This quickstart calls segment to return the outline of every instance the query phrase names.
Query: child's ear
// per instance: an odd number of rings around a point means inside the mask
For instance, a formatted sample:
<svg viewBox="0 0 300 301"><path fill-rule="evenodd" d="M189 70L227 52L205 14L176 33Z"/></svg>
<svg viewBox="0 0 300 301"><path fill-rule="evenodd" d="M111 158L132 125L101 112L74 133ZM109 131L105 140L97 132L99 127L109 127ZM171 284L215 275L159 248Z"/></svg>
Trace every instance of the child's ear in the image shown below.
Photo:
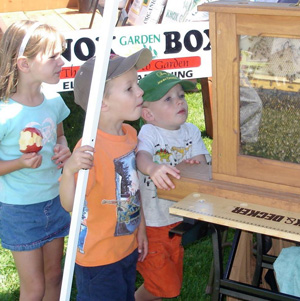
<svg viewBox="0 0 300 301"><path fill-rule="evenodd" d="M147 122L150 122L154 120L154 116L152 112L149 108L145 107L143 108L142 109L141 117Z"/></svg>
<svg viewBox="0 0 300 301"><path fill-rule="evenodd" d="M24 72L28 72L29 68L29 66L28 61L26 57L19 57L17 60L17 66L20 71Z"/></svg>
<svg viewBox="0 0 300 301"><path fill-rule="evenodd" d="M104 98L102 101L101 107L101 111L106 112L107 111L109 107L106 101L105 100Z"/></svg>

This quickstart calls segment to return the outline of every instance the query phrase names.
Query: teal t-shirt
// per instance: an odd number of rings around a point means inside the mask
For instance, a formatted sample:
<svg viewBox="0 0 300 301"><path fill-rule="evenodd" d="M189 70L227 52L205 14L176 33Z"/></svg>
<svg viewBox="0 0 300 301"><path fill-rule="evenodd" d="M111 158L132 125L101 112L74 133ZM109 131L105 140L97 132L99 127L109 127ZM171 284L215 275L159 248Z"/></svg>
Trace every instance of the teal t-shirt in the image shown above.
<svg viewBox="0 0 300 301"><path fill-rule="evenodd" d="M6 102L0 101L0 160L4 161L18 159L22 154L19 149L19 144L20 132L26 127L34 127L40 130L43 135L43 147L40 153L42 156L42 162L41 166L35 169L25 168L0 176L0 202L11 204L24 205L39 203L52 199L59 194L59 184L58 180L61 174L61 170L57 169L56 164L50 159L54 154L53 150L57 140L57 125L60 123L69 115L70 111L58 93L44 94L44 100L41 105L34 107L25 106L10 99Z"/></svg>

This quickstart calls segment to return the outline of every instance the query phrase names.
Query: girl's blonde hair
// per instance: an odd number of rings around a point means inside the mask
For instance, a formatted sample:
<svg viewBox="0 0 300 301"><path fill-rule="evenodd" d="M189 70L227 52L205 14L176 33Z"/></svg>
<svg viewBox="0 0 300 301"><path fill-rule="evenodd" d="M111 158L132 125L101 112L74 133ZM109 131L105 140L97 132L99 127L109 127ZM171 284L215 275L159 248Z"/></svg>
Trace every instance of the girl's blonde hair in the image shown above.
<svg viewBox="0 0 300 301"><path fill-rule="evenodd" d="M3 101L7 100L11 94L15 93L17 89L18 79L18 74L17 61L21 44L27 32L30 28L36 22L28 20L14 22L5 32L0 42L0 100ZM59 42L64 49L65 43L65 38L52 26L45 24L40 24L30 36L25 48L22 56L32 59L39 53L52 55Z"/></svg>

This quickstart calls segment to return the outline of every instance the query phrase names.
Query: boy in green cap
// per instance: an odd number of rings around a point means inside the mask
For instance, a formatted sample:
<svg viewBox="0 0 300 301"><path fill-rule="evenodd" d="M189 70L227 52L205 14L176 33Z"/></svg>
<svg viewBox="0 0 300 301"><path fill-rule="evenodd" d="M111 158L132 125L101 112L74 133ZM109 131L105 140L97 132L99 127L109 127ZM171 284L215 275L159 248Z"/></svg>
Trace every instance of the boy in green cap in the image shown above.
<svg viewBox="0 0 300 301"><path fill-rule="evenodd" d="M180 175L176 165L183 161L193 164L207 164L205 156L209 154L203 142L199 129L194 125L186 122L188 114L188 108L184 92L195 88L194 84L189 81L181 80L177 77L164 71L155 71L140 80L139 84L144 92L143 99L142 117L146 124L142 126L138 137L137 166L139 170L140 186L149 245L149 251L146 259L138 264L137 268L144 279L144 283L137 291L135 295L136 301L153 300L160 300L164 298L172 298L179 295L182 283L183 265L183 249L180 236L176 235L169 237L169 231L181 222L181 218L169 214L169 208L174 202L158 198L156 188L168 190L173 189L174 185L170 179L169 174L178 179Z"/></svg>

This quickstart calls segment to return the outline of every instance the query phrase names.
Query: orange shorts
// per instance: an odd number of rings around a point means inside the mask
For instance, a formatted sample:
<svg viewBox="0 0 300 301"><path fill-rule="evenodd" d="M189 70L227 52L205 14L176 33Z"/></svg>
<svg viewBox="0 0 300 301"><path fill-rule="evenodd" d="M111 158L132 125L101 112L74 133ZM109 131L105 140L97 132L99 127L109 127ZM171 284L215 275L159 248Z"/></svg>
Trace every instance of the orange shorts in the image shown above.
<svg viewBox="0 0 300 301"><path fill-rule="evenodd" d="M144 286L150 293L157 297L170 298L178 296L182 285L183 273L183 258L184 250L181 244L181 236L176 234L170 238L169 235L169 230L180 223L170 225L161 227L146 227L149 245L148 255L143 262L138 262L137 269L144 279Z"/></svg>

